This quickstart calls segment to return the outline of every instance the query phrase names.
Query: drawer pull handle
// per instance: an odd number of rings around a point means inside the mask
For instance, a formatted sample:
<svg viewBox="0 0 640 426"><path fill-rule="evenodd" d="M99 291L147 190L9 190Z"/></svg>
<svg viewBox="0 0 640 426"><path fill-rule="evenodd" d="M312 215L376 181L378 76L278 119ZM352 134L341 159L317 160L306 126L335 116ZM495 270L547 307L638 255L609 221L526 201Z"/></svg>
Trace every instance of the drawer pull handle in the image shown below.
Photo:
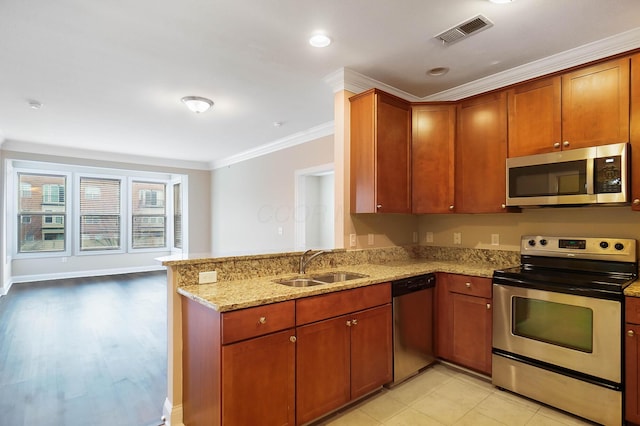
<svg viewBox="0 0 640 426"><path fill-rule="evenodd" d="M266 322L266 317L260 317L258 321L261 324L265 324Z"/></svg>
<svg viewBox="0 0 640 426"><path fill-rule="evenodd" d="M297 339L296 336L290 336L290 341L294 343L298 340Z"/></svg>
<svg viewBox="0 0 640 426"><path fill-rule="evenodd" d="M466 282L465 284L466 288L471 288L471 284L470 282Z"/></svg>
<svg viewBox="0 0 640 426"><path fill-rule="evenodd" d="M563 147L569 147L570 145L569 141L564 141L563 143Z"/></svg>
<svg viewBox="0 0 640 426"><path fill-rule="evenodd" d="M635 335L635 334L633 330L629 330L628 329L627 334L630 337L634 337Z"/></svg>
<svg viewBox="0 0 640 426"><path fill-rule="evenodd" d="M553 144L553 147L557 149L558 147L559 149L561 144L558 142L557 142Z"/></svg>
<svg viewBox="0 0 640 426"><path fill-rule="evenodd" d="M351 321L347 320L346 322L346 326L349 327L351 327L352 323Z"/></svg>
<svg viewBox="0 0 640 426"><path fill-rule="evenodd" d="M640 205L640 199L634 199L633 201L633 205Z"/></svg>
<svg viewBox="0 0 640 426"><path fill-rule="evenodd" d="M486 305L487 310L490 310L491 309L491 305L492 304L488 303Z"/></svg>

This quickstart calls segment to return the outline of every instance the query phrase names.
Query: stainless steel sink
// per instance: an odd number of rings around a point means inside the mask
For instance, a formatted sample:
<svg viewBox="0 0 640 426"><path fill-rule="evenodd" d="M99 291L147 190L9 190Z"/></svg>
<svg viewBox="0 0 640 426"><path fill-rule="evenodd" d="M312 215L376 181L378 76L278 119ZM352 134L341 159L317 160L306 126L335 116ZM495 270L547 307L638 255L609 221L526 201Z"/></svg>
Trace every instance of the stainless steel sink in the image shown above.
<svg viewBox="0 0 640 426"><path fill-rule="evenodd" d="M333 283L368 277L367 275L348 272L332 272L323 274L301 277L296 277L279 279L274 281L276 283L294 287L305 287Z"/></svg>
<svg viewBox="0 0 640 426"><path fill-rule="evenodd" d="M285 285L295 287L303 287L319 285L326 284L326 282L318 281L313 279L309 277L307 278L302 278L298 277L296 278L288 278L276 280L274 282Z"/></svg>
<svg viewBox="0 0 640 426"><path fill-rule="evenodd" d="M367 275L349 272L330 272L332 273L327 273L319 275L314 275L313 278L314 280L321 281L325 283L332 283L345 281L367 277Z"/></svg>

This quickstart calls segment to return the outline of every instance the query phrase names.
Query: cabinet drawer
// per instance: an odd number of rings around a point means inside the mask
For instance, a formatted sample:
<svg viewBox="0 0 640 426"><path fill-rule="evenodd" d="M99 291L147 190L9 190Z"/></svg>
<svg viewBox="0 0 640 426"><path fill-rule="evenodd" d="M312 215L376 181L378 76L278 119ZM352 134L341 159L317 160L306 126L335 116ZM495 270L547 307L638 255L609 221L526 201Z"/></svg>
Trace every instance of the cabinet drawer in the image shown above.
<svg viewBox="0 0 640 426"><path fill-rule="evenodd" d="M226 344L266 334L293 327L295 324L295 301L284 302L271 304L229 312L223 313L221 326L222 332L222 344Z"/></svg>
<svg viewBox="0 0 640 426"><path fill-rule="evenodd" d="M491 279L487 278L453 274L448 274L447 279L449 284L447 289L452 292L487 298L491 298L491 293L492 289L491 284Z"/></svg>
<svg viewBox="0 0 640 426"><path fill-rule="evenodd" d="M384 304L391 302L391 290L390 283L383 283L370 286L305 298L296 300L296 325L300 325L322 320Z"/></svg>
<svg viewBox="0 0 640 426"><path fill-rule="evenodd" d="M640 324L640 298L632 297L625 297L625 322L630 323L636 324Z"/></svg>

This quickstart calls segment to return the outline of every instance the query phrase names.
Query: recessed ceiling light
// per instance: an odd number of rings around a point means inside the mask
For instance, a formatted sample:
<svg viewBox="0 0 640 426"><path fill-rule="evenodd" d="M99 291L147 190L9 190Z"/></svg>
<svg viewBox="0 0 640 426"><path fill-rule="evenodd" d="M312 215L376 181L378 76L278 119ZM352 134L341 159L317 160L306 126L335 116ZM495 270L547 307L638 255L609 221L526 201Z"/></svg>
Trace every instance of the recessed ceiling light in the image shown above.
<svg viewBox="0 0 640 426"><path fill-rule="evenodd" d="M449 69L448 67L436 67L427 71L427 75L434 76L440 76L445 74L448 73Z"/></svg>
<svg viewBox="0 0 640 426"><path fill-rule="evenodd" d="M331 43L331 39L327 36L324 34L315 34L309 39L309 43L311 46L320 48L329 46Z"/></svg>
<svg viewBox="0 0 640 426"><path fill-rule="evenodd" d="M43 105L42 103L36 100L31 99L27 101L30 108L33 109L41 109Z"/></svg>
<svg viewBox="0 0 640 426"><path fill-rule="evenodd" d="M206 112L214 103L210 99L202 97L196 96L184 96L181 100L190 110L196 113Z"/></svg>

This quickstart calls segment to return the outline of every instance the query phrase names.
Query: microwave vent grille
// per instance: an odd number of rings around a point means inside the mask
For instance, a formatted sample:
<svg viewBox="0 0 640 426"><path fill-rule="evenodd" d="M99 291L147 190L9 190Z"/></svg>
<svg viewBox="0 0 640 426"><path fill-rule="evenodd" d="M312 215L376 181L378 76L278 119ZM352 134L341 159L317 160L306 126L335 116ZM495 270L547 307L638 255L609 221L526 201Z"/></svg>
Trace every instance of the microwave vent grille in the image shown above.
<svg viewBox="0 0 640 426"><path fill-rule="evenodd" d="M489 28L494 25L489 19L482 15L477 15L439 34L434 37L446 45L460 40L485 29Z"/></svg>

